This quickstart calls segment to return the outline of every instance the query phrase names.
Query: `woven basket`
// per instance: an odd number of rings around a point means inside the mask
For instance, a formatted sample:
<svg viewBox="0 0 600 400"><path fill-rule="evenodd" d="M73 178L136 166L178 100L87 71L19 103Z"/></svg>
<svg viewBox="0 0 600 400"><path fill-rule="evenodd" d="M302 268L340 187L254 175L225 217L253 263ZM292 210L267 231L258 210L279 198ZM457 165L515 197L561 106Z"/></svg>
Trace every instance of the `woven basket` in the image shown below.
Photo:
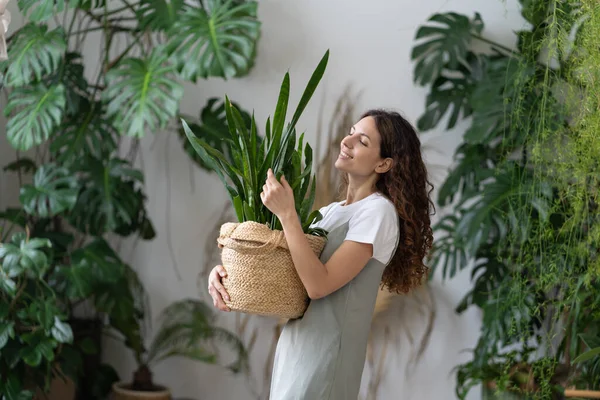
<svg viewBox="0 0 600 400"><path fill-rule="evenodd" d="M221 258L228 275L223 279L223 284L231 299L225 303L232 310L246 313L293 319L303 315L308 305L308 295L295 269L283 232L279 230L271 230L267 225L249 221L241 223L225 223L221 227L217 245L222 249ZM306 235L312 250L319 257L326 243L326 238L312 235Z"/></svg>

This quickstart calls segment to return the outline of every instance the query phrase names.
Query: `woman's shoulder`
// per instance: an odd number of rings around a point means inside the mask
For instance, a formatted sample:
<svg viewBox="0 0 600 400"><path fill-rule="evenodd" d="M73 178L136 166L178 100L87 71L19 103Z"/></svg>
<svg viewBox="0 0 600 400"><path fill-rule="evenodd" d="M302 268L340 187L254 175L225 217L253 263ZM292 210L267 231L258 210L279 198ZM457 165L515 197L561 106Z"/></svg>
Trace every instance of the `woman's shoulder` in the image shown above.
<svg viewBox="0 0 600 400"><path fill-rule="evenodd" d="M378 193L374 193L374 194L370 196L369 201L365 202L360 208L361 211L371 213L384 214L392 216L397 214L396 208L393 202L386 197L382 194Z"/></svg>

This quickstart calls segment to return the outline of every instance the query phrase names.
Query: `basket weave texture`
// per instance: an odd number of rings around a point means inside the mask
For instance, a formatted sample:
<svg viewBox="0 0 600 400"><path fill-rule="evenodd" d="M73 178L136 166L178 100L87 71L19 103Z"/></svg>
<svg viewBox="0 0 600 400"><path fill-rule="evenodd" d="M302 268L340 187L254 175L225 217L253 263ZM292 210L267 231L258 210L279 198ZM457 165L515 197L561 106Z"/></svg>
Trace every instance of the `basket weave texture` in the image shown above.
<svg viewBox="0 0 600 400"><path fill-rule="evenodd" d="M231 310L246 313L292 319L302 317L309 303L308 295L296 271L283 231L270 229L267 225L250 221L240 223L226 223L221 226L217 245L222 249L221 258L223 267L227 270L227 275L222 282L231 299L225 302ZM310 246L316 255L320 256L326 242L326 238L305 234Z"/></svg>

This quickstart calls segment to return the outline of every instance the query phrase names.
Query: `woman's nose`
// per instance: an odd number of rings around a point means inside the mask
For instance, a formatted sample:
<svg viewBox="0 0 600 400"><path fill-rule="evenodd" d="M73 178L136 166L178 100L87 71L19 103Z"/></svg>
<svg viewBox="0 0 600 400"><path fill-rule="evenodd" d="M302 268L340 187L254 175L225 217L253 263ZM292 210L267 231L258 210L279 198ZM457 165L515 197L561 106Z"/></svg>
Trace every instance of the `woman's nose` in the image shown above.
<svg viewBox="0 0 600 400"><path fill-rule="evenodd" d="M346 136L342 139L341 144L344 146L350 148L352 147L351 138L353 137L349 136Z"/></svg>

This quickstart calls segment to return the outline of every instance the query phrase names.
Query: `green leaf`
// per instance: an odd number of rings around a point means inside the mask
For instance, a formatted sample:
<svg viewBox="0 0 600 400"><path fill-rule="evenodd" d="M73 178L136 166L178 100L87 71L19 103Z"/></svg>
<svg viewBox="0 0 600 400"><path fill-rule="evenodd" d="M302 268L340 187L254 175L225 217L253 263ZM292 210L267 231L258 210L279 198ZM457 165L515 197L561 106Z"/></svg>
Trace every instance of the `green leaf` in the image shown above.
<svg viewBox="0 0 600 400"><path fill-rule="evenodd" d="M58 167L53 164L47 164L39 167L34 176L33 185L26 184L22 187L19 199L27 213L45 218L54 216L65 211L72 209L76 202L78 193L77 180L72 176L66 168Z"/></svg>
<svg viewBox="0 0 600 400"><path fill-rule="evenodd" d="M143 183L143 175L139 170L133 169L128 161L116 158L100 159L88 157L90 158L81 159L77 169L80 173L79 186L81 190L76 203L69 217L70 222L81 231L98 236L106 232L113 231L124 235L134 229L143 228L140 224L144 221L145 215L144 203L145 197L139 186Z"/></svg>
<svg viewBox="0 0 600 400"><path fill-rule="evenodd" d="M10 338L14 337L15 333L14 330L14 326L15 322L13 321L0 321L0 350L6 345L9 339Z"/></svg>
<svg viewBox="0 0 600 400"><path fill-rule="evenodd" d="M147 357L149 361L159 361L170 357L179 356L210 363L216 362L217 358L212 345L216 343L221 343L226 345L236 353L237 357L236 363L245 366L247 362L247 352L243 344L235 334L213 325L214 314L210 308L202 302L190 299L185 299L172 304L161 313L161 325L150 346Z"/></svg>
<svg viewBox="0 0 600 400"><path fill-rule="evenodd" d="M36 22L45 21L51 17L60 13L65 10L65 6L69 6L69 3L64 0L18 0L17 4L18 4L20 10L25 14L29 12L29 20Z"/></svg>
<svg viewBox="0 0 600 400"><path fill-rule="evenodd" d="M35 81L40 81L42 77L55 71L59 66L66 48L65 32L61 26L49 32L47 25L38 25L30 23L24 26L15 36L12 40L8 50L8 60L0 63L0 71L8 64L5 79L5 84L10 87L19 87L30 84Z"/></svg>
<svg viewBox="0 0 600 400"><path fill-rule="evenodd" d="M20 227L24 228L26 224L26 214L24 210L19 208L8 208L4 211L0 212L0 220L5 220Z"/></svg>
<svg viewBox="0 0 600 400"><path fill-rule="evenodd" d="M146 59L128 58L122 61L106 75L108 83L107 89L103 92L103 98L108 105L107 115L115 118L115 128L127 136L142 137L147 133L155 133L159 128L164 128L171 118L177 115L180 100L183 94L183 86L177 81L175 67L169 63L168 56L163 52L161 47L156 47Z"/></svg>
<svg viewBox="0 0 600 400"><path fill-rule="evenodd" d="M456 124L462 111L463 119L472 113L469 101L470 90L471 88L468 80L464 78L448 78L441 76L433 82L431 90L426 99L426 108L425 113L418 119L417 126L420 131L427 131L437 126L443 116L450 110L450 118L445 129L452 129Z"/></svg>
<svg viewBox="0 0 600 400"><path fill-rule="evenodd" d="M35 162L29 158L20 158L15 161L10 163L3 168L4 171L27 173L36 172L37 166Z"/></svg>
<svg viewBox="0 0 600 400"><path fill-rule="evenodd" d="M6 128L9 143L17 150L25 151L46 141L60 123L65 107L65 90L63 85L47 87L41 83L31 87L17 88L10 93L8 103L4 112L9 118Z"/></svg>
<svg viewBox="0 0 600 400"><path fill-rule="evenodd" d="M54 339L45 336L43 331L39 330L30 334L23 334L21 337L26 345L21 349L20 353L25 363L34 367L39 366L43 358L49 361L54 360L54 350L57 344Z"/></svg>
<svg viewBox="0 0 600 400"><path fill-rule="evenodd" d="M180 19L180 12L184 6L184 0L142 0L136 10L136 16L139 22L139 27L142 29L149 29L153 31L167 31Z"/></svg>
<svg viewBox="0 0 600 400"><path fill-rule="evenodd" d="M29 272L39 277L43 274L48 266L48 261L45 253L41 249L46 247L48 248L52 246L51 242L47 239L27 239L25 233L21 232L14 235L12 239L13 243L5 243L0 246L0 259L2 259L2 273L6 274L5 278L13 278L20 275L24 271ZM14 282L5 283L10 286L14 286Z"/></svg>
<svg viewBox="0 0 600 400"><path fill-rule="evenodd" d="M62 321L55 315L54 324L51 330L52 336L57 342L62 343L72 343L73 339L73 333L70 325Z"/></svg>
<svg viewBox="0 0 600 400"><path fill-rule="evenodd" d="M9 373L7 379L0 382L0 391L3 395L3 400L31 400L33 397L33 393L27 390L23 390L21 380L18 375Z"/></svg>
<svg viewBox="0 0 600 400"><path fill-rule="evenodd" d="M435 81L440 75L445 65L453 69L465 62L472 35L479 35L483 29L483 23L478 12L472 20L463 15L452 12L441 14L435 14L428 20L429 24L420 27L417 32L416 39L427 39L412 49L411 59L417 62L414 69L414 80L416 84L425 85Z"/></svg>
<svg viewBox="0 0 600 400"><path fill-rule="evenodd" d="M226 79L245 75L252 67L255 54L255 49L260 33L260 23L257 18L257 5L256 1L239 2L220 0L211 0L201 3L205 6L195 6L187 5L170 32L169 50L178 61L178 66L183 79L195 81L200 77L205 78L212 76L222 77Z"/></svg>
<svg viewBox="0 0 600 400"><path fill-rule="evenodd" d="M579 363L587 361L592 359L598 356L600 356L600 347L596 347L585 352L576 357L573 361L573 363Z"/></svg>
<svg viewBox="0 0 600 400"><path fill-rule="evenodd" d="M103 114L102 106L100 103L90 104L86 101L81 106L78 114L73 117L68 119L66 122L56 134L52 141L50 148L52 153L56 158L57 162L67 165L71 164L80 158L93 157L98 159L107 157L113 153L117 146L116 141L118 135L116 130L112 124L112 121Z"/></svg>
<svg viewBox="0 0 600 400"><path fill-rule="evenodd" d="M1 290L11 296L15 296L16 292L16 283L10 278L8 276L4 271L0 271L0 290Z"/></svg>
<svg viewBox="0 0 600 400"><path fill-rule="evenodd" d="M57 85L62 83L65 87L66 107L66 113L71 116L78 116L86 111L81 108L89 105L88 83L84 73L84 68L81 54L73 52L67 52L63 58L59 67L56 72L43 81L49 86Z"/></svg>
<svg viewBox="0 0 600 400"><path fill-rule="evenodd" d="M189 122L189 128L193 131L195 136L203 140L213 148L221 152L228 161L232 162L232 152L231 148L232 142L231 136L225 114L225 103L216 98L210 98L200 113L200 120L196 123ZM184 149L193 161L202 168L211 170L210 166L204 162L194 149L191 143L186 136L185 131L183 127L177 131L183 143ZM243 110L235 103L231 104L240 111L246 127L250 127L251 116ZM190 122L191 118L188 117L185 119Z"/></svg>

